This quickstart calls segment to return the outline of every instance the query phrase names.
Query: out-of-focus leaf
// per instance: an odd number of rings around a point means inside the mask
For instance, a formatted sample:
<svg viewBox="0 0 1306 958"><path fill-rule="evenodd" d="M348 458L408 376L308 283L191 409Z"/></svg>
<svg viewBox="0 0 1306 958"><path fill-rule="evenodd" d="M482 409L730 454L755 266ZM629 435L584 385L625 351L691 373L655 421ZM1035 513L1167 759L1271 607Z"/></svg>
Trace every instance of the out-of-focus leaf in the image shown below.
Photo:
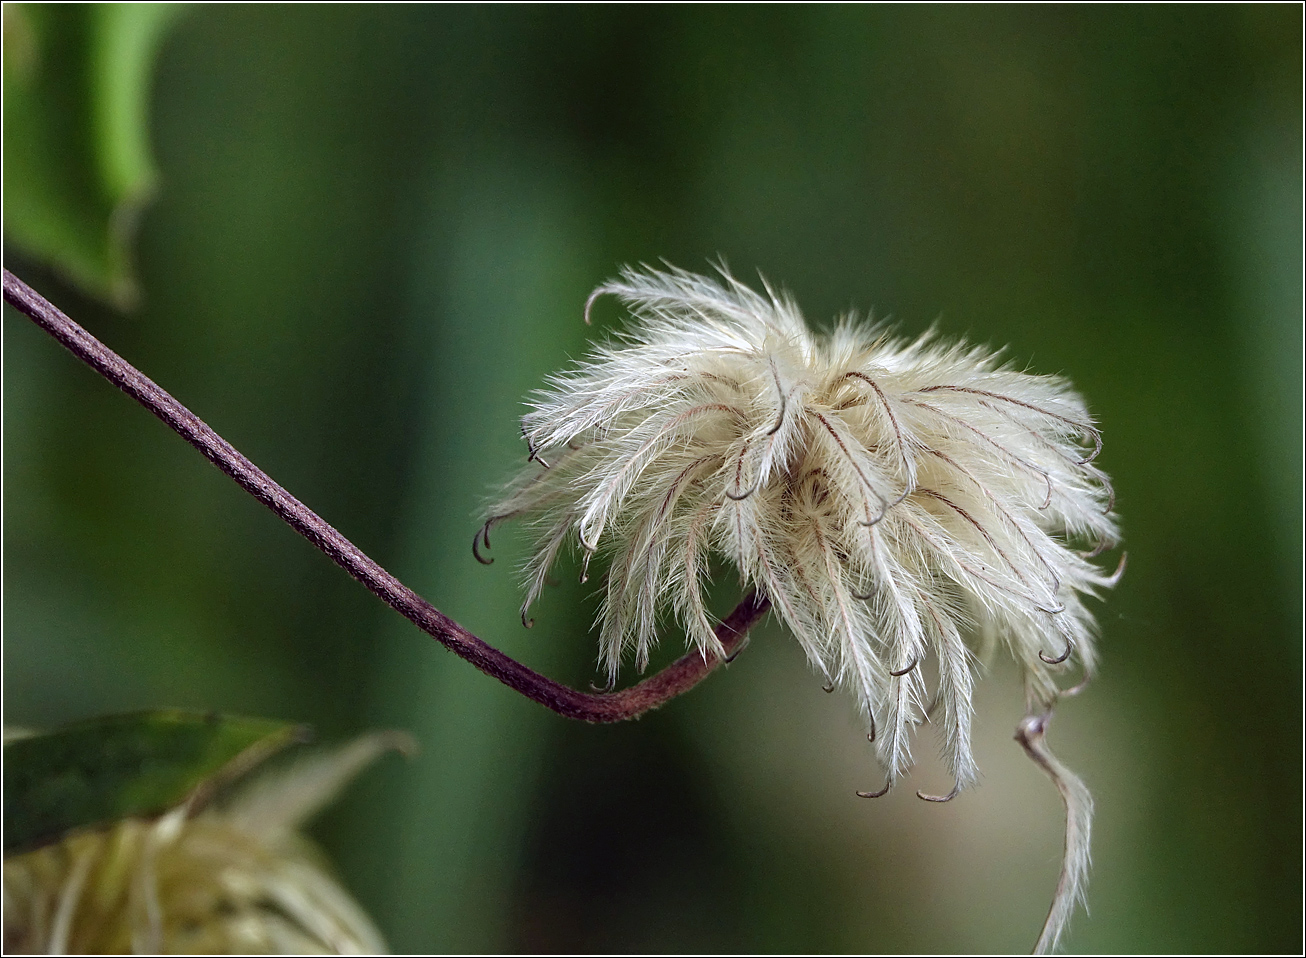
<svg viewBox="0 0 1306 958"><path fill-rule="evenodd" d="M160 710L96 719L70 725L54 732L21 738L4 744L4 854L56 840L72 829L128 817L154 814L167 809L222 780L239 776L264 758L303 735L303 727L279 721L170 710Z"/></svg>
<svg viewBox="0 0 1306 958"><path fill-rule="evenodd" d="M241 784L224 808L225 817L251 834L266 835L301 826L335 798L339 792L363 770L387 751L396 751L410 758L418 752L417 740L406 731L390 730L361 735L344 744L315 750L298 750L292 761L280 768L264 769Z"/></svg>
<svg viewBox="0 0 1306 958"><path fill-rule="evenodd" d="M3 11L5 136L3 149L4 227L5 239L53 266L89 292L123 309L132 306L139 296L132 269L131 244L136 220L155 189L156 175L150 154L147 118L151 72L160 41L182 7L177 4L116 3L83 5L5 4Z"/></svg>

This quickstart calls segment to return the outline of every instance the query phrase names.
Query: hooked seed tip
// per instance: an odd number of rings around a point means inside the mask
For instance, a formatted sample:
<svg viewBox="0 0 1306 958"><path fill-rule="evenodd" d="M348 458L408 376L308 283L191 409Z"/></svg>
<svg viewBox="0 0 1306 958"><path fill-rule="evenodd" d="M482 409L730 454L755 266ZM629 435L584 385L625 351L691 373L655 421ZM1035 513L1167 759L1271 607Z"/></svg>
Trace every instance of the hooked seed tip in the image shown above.
<svg viewBox="0 0 1306 958"><path fill-rule="evenodd" d="M857 791L856 795L861 798L870 799L874 799L882 797L888 793L892 784L892 777L886 781L885 787L875 792L861 791Z"/></svg>
<svg viewBox="0 0 1306 958"><path fill-rule="evenodd" d="M889 675L896 677L901 677L907 674L917 667L921 656L918 654L907 666L899 670L890 670Z"/></svg>
<svg viewBox="0 0 1306 958"><path fill-rule="evenodd" d="M494 559L482 556L480 549L480 544L483 539L486 550L491 547L489 539L489 531L494 519L490 519L477 532L474 536L472 546L473 555L480 564L487 565L493 564Z"/></svg>
<svg viewBox="0 0 1306 958"><path fill-rule="evenodd" d="M922 800L935 803L945 803L950 801L956 797L960 790L960 784L956 784L950 792L944 796L928 795L919 790L915 793Z"/></svg>
<svg viewBox="0 0 1306 958"><path fill-rule="evenodd" d="M1041 649L1038 654L1040 659L1047 664L1052 665L1057 665L1063 663L1068 659L1072 652L1074 647L1073 641L1066 637L1066 649L1061 655L1055 658L1049 656L1044 652Z"/></svg>

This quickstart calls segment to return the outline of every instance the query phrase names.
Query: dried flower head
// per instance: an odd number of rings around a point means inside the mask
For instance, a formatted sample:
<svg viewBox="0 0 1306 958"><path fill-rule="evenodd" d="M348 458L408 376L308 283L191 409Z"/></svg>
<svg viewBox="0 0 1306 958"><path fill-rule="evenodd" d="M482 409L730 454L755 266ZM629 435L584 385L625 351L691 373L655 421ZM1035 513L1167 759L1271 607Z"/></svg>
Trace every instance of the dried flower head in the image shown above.
<svg viewBox="0 0 1306 958"><path fill-rule="evenodd" d="M910 343L845 316L827 336L812 333L791 298L770 288L762 296L721 269L721 281L680 270L628 269L590 296L616 295L630 308L633 324L534 397L522 425L531 460L490 509L486 525L523 516L538 539L528 566L523 620L565 542L611 557L601 615L601 661L613 681L628 652L643 669L663 613L671 611L704 656L722 654L704 596L710 554L733 561L744 583L768 598L822 676L856 695L891 783L909 766L911 731L941 707L948 763L959 790L977 778L970 742L974 656L966 637L987 636L1005 645L1023 669L1032 712L1048 710L1059 693L1056 680L1076 659L1086 674L1094 668L1093 621L1082 600L1116 581L1090 561L1118 539L1109 480L1093 463L1102 439L1083 402L1064 379L1014 371L987 349L943 342L930 332Z"/></svg>
<svg viewBox="0 0 1306 958"><path fill-rule="evenodd" d="M347 781L386 748L411 749L410 737L393 732L364 736L343 747L305 757L281 773L266 773L245 784L223 805L194 814L185 804L154 820L125 819L106 828L80 831L53 845L7 858L3 864L5 953L197 953L364 954L385 952L385 942L361 908L330 874L323 856L295 828L320 807Z"/></svg>

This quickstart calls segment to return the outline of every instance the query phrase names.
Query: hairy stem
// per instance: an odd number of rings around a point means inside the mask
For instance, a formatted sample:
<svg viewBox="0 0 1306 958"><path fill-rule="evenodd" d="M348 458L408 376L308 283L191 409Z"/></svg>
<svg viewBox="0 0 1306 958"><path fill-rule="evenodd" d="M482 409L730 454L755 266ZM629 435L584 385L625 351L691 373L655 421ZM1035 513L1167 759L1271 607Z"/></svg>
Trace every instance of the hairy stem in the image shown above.
<svg viewBox="0 0 1306 958"><path fill-rule="evenodd" d="M5 301L34 321L78 357L168 425L221 470L377 596L447 648L511 688L565 717L596 723L611 723L635 718L695 686L721 663L721 659L692 652L632 687L612 693L588 694L555 682L512 659L454 622L376 563L331 526L272 479L183 405L6 269L3 281ZM752 592L715 629L728 658L740 647L746 633L770 608L769 600Z"/></svg>
<svg viewBox="0 0 1306 958"><path fill-rule="evenodd" d="M1093 806L1091 797L1084 783L1052 753L1046 742L1046 730L1052 714L1050 710L1028 715L1017 726L1015 737L1029 756L1049 777L1057 787L1065 806L1066 820L1062 865L1054 897L1033 954L1041 955L1054 953L1077 902L1082 904L1087 875Z"/></svg>

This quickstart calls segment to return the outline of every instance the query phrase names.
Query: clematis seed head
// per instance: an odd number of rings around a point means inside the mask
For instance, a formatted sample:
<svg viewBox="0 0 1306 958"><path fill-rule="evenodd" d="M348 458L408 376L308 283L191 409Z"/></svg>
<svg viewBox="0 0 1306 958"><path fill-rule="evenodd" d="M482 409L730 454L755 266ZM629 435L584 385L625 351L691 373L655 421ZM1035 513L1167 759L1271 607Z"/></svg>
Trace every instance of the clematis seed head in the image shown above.
<svg viewBox="0 0 1306 958"><path fill-rule="evenodd" d="M1089 672L1094 666L1093 621L1082 600L1115 581L1091 560L1118 539L1110 482L1093 463L1101 437L1079 394L1062 378L1014 371L988 349L945 342L931 332L907 342L846 316L826 335L811 332L791 298L768 287L761 295L722 270L720 280L683 271L627 268L591 296L616 295L631 309L633 323L534 396L522 424L530 460L488 510L487 524L523 517L537 537L526 571L525 617L564 544L610 556L600 622L601 663L613 680L627 655L645 667L661 613L669 609L704 655L722 654L704 596L710 554L733 561L744 583L768 598L820 674L857 696L892 781L910 764L910 732L934 704L943 709L950 769L962 787L976 779L969 738L974 658L966 637L988 633L1006 646L1023 670L1032 704L1050 705L1072 660ZM933 657L938 689L928 690L925 661Z"/></svg>
<svg viewBox="0 0 1306 958"><path fill-rule="evenodd" d="M609 557L600 615L600 661L612 684L627 657L643 670L662 618L671 613L704 656L724 656L705 597L711 555L733 562L743 584L768 599L830 688L839 685L854 694L889 778L881 796L911 763L911 732L927 717L944 727L945 752L956 786L945 801L978 777L970 742L976 640L1004 646L1021 668L1037 733L1021 740L1066 797L1069 825L1063 878L1039 948L1052 947L1083 887L1091 804L1081 783L1051 757L1041 736L1064 674L1077 665L1088 677L1094 668L1094 621L1083 600L1117 581L1093 560L1119 540L1110 481L1094 463L1102 437L1079 394L1063 378L1017 371L989 349L946 341L931 331L909 342L847 315L827 334L813 333L790 297L765 285L760 294L720 267L720 279L675 269L627 268L590 296L616 295L632 313L630 325L534 395L521 425L529 460L487 510L483 538L498 521L520 517L536 538L527 566L523 623L563 546L580 547L585 571L597 551Z"/></svg>
<svg viewBox="0 0 1306 958"><path fill-rule="evenodd" d="M411 753L416 745L407 733L385 732L362 736L347 744L302 756L290 766L239 782L225 802L197 813L185 802L155 819L128 818L68 834L56 843L4 859L4 952L18 954L178 954L385 954L386 943L365 912L339 883L321 852L297 828L364 767L389 748Z"/></svg>

